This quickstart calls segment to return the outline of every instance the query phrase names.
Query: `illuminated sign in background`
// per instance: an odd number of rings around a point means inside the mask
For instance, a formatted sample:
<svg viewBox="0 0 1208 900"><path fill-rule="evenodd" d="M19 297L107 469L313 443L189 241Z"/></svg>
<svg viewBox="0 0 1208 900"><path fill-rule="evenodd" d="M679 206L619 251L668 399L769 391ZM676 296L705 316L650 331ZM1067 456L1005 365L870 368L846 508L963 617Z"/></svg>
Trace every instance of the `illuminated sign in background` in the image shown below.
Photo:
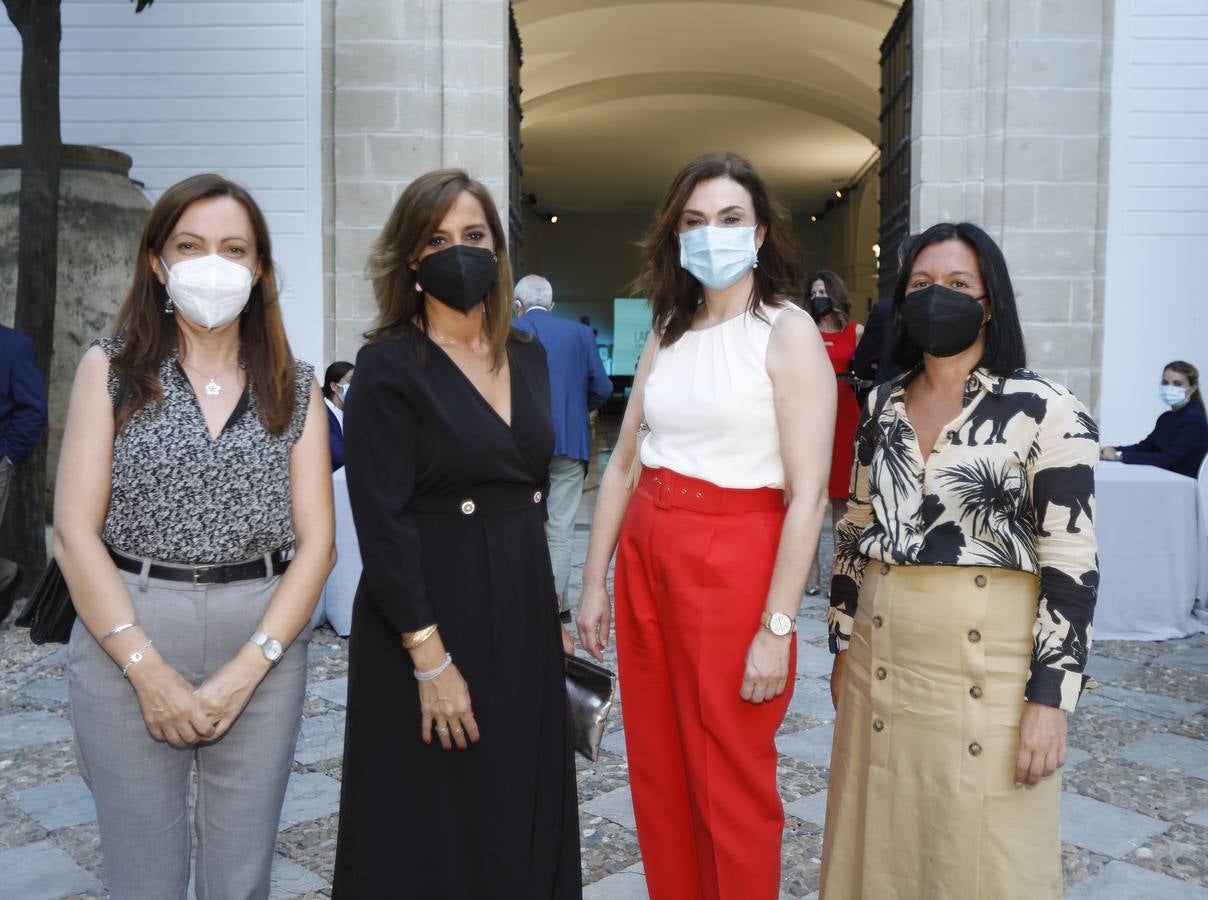
<svg viewBox="0 0 1208 900"><path fill-rule="evenodd" d="M652 323L651 312L648 301L642 298L614 298L613 335L614 341L612 375L634 375L637 362L651 329Z"/></svg>

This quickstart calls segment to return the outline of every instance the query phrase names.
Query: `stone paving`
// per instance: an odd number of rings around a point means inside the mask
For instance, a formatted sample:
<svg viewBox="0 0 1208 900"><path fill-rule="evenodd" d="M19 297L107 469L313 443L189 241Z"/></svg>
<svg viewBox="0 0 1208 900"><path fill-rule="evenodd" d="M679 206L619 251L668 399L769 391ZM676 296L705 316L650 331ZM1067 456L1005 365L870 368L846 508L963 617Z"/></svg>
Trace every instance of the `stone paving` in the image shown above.
<svg viewBox="0 0 1208 900"><path fill-rule="evenodd" d="M1070 758L1064 774L1063 853L1067 897L1094 900L1208 898L1208 635L1163 643L1104 642L1095 646L1089 670L1099 683L1070 720ZM64 681L65 647L35 647L11 623L0 628L0 895L17 900L105 897L94 807L73 760ZM323 628L313 642L307 701L281 824L271 897L329 897L335 844L347 667L346 642ZM786 805L782 897L817 897L833 714L829 697L830 657L825 646L825 597L805 597L799 619L799 670L793 701L778 738L780 790ZM628 786L624 735L617 710L599 764L578 763L583 875L587 900L636 900L647 897ZM571 597L577 596L596 471L595 465L577 528ZM824 575L830 547L823 547Z"/></svg>

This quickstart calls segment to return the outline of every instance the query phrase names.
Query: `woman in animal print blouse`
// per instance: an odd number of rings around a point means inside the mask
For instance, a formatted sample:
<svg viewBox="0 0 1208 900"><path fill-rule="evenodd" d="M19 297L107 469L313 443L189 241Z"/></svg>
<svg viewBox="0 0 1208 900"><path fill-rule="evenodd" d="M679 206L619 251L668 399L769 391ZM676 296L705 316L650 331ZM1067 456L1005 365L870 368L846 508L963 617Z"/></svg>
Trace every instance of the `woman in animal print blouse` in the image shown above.
<svg viewBox="0 0 1208 900"><path fill-rule="evenodd" d="M990 236L972 224L938 224L922 234L903 264L893 303L901 334L894 356L906 373L871 395L857 437L848 514L838 526L830 618L837 714L822 872L822 896L926 899L1060 896L1059 770L1066 760L1066 714L1074 709L1082 688L1098 580L1094 523L1094 469L1098 455L1097 428L1080 401L1064 387L1026 370L1022 333L1004 258Z"/></svg>

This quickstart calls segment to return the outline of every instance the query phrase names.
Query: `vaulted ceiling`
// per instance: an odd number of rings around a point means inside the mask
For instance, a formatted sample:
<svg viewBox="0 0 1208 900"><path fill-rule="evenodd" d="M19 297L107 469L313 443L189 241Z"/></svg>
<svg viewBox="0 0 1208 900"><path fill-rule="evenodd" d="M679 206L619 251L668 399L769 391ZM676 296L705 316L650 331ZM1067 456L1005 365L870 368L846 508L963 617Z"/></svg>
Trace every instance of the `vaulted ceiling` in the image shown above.
<svg viewBox="0 0 1208 900"><path fill-rule="evenodd" d="M541 210L645 211L655 205L673 174L690 158L707 150L732 149L749 156L786 203L797 209L811 209L848 181L876 152L880 106L878 48L901 3L896 0L751 0L747 2L701 2L697 0L514 0L523 46L522 83L524 190L538 195Z"/></svg>

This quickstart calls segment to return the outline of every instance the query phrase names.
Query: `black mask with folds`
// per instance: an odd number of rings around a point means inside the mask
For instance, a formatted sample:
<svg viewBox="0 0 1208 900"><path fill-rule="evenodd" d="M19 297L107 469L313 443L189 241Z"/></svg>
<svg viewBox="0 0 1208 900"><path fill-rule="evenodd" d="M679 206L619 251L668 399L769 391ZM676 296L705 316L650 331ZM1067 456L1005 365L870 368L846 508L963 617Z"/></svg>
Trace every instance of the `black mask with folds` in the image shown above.
<svg viewBox="0 0 1208 900"><path fill-rule="evenodd" d="M972 346L986 319L978 298L937 284L906 295L901 309L901 318L910 341L926 354L936 357L947 357L957 355Z"/></svg>
<svg viewBox="0 0 1208 900"><path fill-rule="evenodd" d="M834 308L831 299L828 295L817 295L810 298L810 311L815 320L820 320L827 315L832 312Z"/></svg>
<svg viewBox="0 0 1208 900"><path fill-rule="evenodd" d="M496 255L489 250L463 245L456 245L447 249L431 254L420 261L416 273L417 281L427 294L449 307L464 314L483 302L488 291L498 282L498 261Z"/></svg>

